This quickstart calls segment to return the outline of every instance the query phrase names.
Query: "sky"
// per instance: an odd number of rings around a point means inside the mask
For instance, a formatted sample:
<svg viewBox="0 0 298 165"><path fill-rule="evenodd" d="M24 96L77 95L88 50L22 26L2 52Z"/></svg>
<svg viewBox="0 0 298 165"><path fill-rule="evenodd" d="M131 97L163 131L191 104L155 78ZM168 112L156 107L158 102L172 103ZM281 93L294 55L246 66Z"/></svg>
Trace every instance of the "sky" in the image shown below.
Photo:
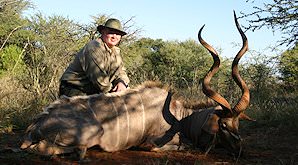
<svg viewBox="0 0 298 165"><path fill-rule="evenodd" d="M120 20L127 20L134 16L135 27L142 28L141 37L148 37L154 39L173 40L184 41L190 39L198 41L197 36L199 29L205 24L202 34L203 39L205 40L216 49L221 51L221 56L232 57L238 53L239 49L235 44L242 44L241 38L234 23L233 14L233 9L239 17L241 12L248 13L252 11L253 7L257 5L261 7L264 4L255 2L254 4L244 2L247 0L210 0L206 1L192 0L136 0L48 0L30 0L35 6L34 10L29 11L28 15L40 12L47 16L56 15L60 15L76 21L82 23L88 24L92 22L91 16L96 16L100 14L105 14ZM264 28L254 32L248 31L244 32L247 36L250 50L263 52L269 55L275 53L266 48L275 46L277 41L282 38L279 32L272 33L271 29ZM248 21L244 19L239 20L240 25L248 25ZM271 0L262 0L262 2L271 2ZM280 50L286 50L282 46Z"/></svg>

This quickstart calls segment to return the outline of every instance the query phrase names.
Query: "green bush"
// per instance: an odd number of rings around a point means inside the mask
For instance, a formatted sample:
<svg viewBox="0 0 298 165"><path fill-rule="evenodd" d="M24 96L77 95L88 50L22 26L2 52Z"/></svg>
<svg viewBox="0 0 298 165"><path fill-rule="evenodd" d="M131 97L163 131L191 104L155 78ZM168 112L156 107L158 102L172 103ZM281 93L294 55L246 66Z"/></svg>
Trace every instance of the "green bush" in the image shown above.
<svg viewBox="0 0 298 165"><path fill-rule="evenodd" d="M6 73L17 75L21 74L24 70L25 69L25 65L23 59L23 50L17 46L15 45L10 45L6 47L3 47L5 48L1 51L0 52L0 76Z"/></svg>

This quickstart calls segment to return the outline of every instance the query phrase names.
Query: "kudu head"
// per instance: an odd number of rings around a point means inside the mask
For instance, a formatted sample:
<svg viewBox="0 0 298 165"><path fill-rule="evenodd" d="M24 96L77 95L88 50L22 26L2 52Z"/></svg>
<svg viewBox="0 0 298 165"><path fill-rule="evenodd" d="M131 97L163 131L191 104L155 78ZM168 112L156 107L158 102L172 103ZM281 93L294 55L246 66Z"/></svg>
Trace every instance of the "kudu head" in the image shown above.
<svg viewBox="0 0 298 165"><path fill-rule="evenodd" d="M198 37L201 44L209 51L213 58L214 63L204 78L203 83L203 90L204 94L215 101L221 106L220 110L216 110L212 117L209 120L215 129L212 127L213 131L216 135L216 143L219 144L229 151L235 154L241 154L241 138L238 132L239 123L239 119L243 119L252 120L242 112L248 107L250 98L249 90L245 82L240 76L238 68L238 63L240 59L248 49L248 42L246 37L244 33L241 29L237 20L236 15L234 11L234 17L236 26L242 38L243 46L235 57L232 64L232 76L234 80L241 89L242 91L242 95L237 104L232 108L228 101L218 93L210 88L210 81L213 76L219 69L220 61L218 54L210 45L203 40L201 36L201 32L204 26L199 30Z"/></svg>

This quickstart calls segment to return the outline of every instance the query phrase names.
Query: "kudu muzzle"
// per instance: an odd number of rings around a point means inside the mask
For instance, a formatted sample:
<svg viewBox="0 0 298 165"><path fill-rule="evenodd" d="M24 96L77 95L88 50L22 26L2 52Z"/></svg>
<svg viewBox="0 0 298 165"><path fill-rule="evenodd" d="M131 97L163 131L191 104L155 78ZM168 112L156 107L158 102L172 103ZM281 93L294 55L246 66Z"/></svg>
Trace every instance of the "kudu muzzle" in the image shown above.
<svg viewBox="0 0 298 165"><path fill-rule="evenodd" d="M219 130L217 134L217 138L218 144L226 149L233 154L240 154L242 149L242 141L241 136L237 133L235 133L229 130L225 125L225 124L219 121Z"/></svg>

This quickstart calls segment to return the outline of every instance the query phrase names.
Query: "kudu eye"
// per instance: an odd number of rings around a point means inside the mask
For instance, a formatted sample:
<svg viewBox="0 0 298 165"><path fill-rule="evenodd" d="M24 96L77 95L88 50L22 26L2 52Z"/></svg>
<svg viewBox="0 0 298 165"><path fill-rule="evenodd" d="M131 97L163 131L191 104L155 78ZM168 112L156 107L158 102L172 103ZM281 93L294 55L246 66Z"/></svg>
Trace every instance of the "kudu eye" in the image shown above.
<svg viewBox="0 0 298 165"><path fill-rule="evenodd" d="M226 123L223 123L222 125L225 129L227 127Z"/></svg>

